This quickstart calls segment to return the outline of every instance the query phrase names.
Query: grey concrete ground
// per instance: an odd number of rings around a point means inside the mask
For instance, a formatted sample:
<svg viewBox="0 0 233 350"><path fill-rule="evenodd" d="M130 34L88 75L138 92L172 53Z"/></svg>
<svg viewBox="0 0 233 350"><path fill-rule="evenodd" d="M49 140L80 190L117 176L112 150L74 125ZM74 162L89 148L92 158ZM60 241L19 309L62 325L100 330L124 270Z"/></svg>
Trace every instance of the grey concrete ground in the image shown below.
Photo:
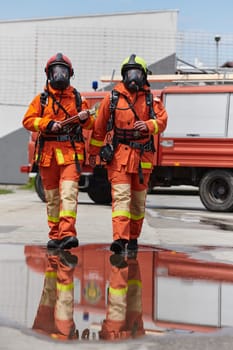
<svg viewBox="0 0 233 350"><path fill-rule="evenodd" d="M48 238L47 234L48 230L46 219L46 205L40 200L35 192L28 190L24 190L16 187L15 193L11 194L1 195L0 198L1 224L0 222L0 243L42 244L47 242ZM111 214L111 205L102 206L96 205L91 201L86 193L80 191L79 196L78 216L77 221L77 227L80 243L94 243L92 242L104 243L112 241ZM150 226L145 221L141 243L158 243L155 229Z"/></svg>
<svg viewBox="0 0 233 350"><path fill-rule="evenodd" d="M180 198L161 197L157 195L156 200L150 194L147 201L148 207L140 242L144 244L177 245L216 245L224 248L225 255L223 259L230 260L232 254L230 249L233 245L233 231L221 231L217 226L210 227L205 225L204 231L197 228L194 222L201 219L208 218L231 222L232 214L217 215L205 211L198 198L194 198L190 208L197 206L195 211L187 210L185 216L169 225L169 221L173 217L177 217L177 211L172 208L174 199L174 206L184 205ZM172 350L207 349L216 350L214 349L228 350L232 348L233 338L233 333L231 329L208 335L197 334L193 335L176 334L156 337L148 336L130 341L110 344L105 342L89 342L55 343L46 339L31 334L30 330L26 331L11 327L2 326L0 321L0 350L17 349L27 350L32 349L36 350L44 347L48 350L53 349L109 349L111 345L116 349L126 350L137 349L144 350L151 349ZM47 235L46 208L34 192L17 188L13 194L0 195L0 244L8 243L13 244L45 244L48 239ZM80 243L82 244L95 242L102 243L111 242L112 238L111 227L111 207L94 205L89 199L86 193L80 192L77 225Z"/></svg>

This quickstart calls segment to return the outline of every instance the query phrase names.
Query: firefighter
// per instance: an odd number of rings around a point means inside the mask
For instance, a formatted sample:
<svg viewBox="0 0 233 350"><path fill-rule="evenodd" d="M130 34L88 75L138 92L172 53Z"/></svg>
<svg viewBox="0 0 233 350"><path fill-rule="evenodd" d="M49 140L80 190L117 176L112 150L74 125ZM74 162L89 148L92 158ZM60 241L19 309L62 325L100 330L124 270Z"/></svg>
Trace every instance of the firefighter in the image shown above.
<svg viewBox="0 0 233 350"><path fill-rule="evenodd" d="M47 249L69 249L73 247L77 247L79 243L75 226L77 213L78 187L82 164L84 160L84 142L82 134L82 128L88 129L92 129L94 122L94 116L90 114L88 103L70 83L70 79L74 73L72 64L69 58L61 53L58 53L49 59L45 67L45 71L47 78L44 92L34 97L25 114L22 123L25 128L33 132L38 132L38 138L36 146L35 160L39 166L39 170L44 188L47 205L47 217L49 229L48 235L50 239L47 244ZM78 114L78 119L74 122L63 127L60 122Z"/></svg>
<svg viewBox="0 0 233 350"><path fill-rule="evenodd" d="M100 106L98 113L89 147L90 157L90 165L95 166L96 160L96 156L100 155L101 160L105 161L108 173L108 178L111 184L113 241L109 250L119 253L125 250L138 250L138 241L141 231L145 213L145 204L150 174L152 172L155 149L154 148L154 136L164 131L167 123L167 113L163 104L159 98L153 98L147 78L148 70L146 62L141 58L133 54L123 61L121 68L122 81L117 84L111 94L105 97ZM110 135L113 135L111 142L104 145L104 141L108 140Z"/></svg>
<svg viewBox="0 0 233 350"><path fill-rule="evenodd" d="M140 268L137 258L137 253L131 251L126 257L121 254L114 254L110 256L111 270L109 280L108 300L106 317L102 324L99 334L99 338L105 340L121 340L139 337L145 334L144 326L142 316L142 288Z"/></svg>
<svg viewBox="0 0 233 350"><path fill-rule="evenodd" d="M57 340L69 340L78 339L79 335L73 318L74 308L74 271L78 261L78 257L68 251L62 250L48 250L46 267L44 279L44 284L42 293L36 316L32 328L36 332L48 335L50 337Z"/></svg>

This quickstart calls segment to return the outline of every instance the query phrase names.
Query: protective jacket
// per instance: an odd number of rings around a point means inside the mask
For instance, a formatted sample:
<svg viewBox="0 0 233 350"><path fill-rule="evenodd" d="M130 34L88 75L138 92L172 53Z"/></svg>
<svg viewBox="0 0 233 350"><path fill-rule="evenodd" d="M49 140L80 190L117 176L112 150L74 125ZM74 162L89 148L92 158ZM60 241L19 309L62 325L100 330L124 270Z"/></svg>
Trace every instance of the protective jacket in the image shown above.
<svg viewBox="0 0 233 350"><path fill-rule="evenodd" d="M153 99L153 108L156 118L151 120L150 115L149 106L147 105L145 95L149 92L149 88L146 84L143 88L144 90L136 93L132 93L125 88L122 81L113 89L119 91L119 99L115 110L113 131L115 146L115 150L113 159L107 167L111 167L112 170L120 171L123 165L127 173L137 173L139 161L143 173L150 173L153 167L154 151L151 140L156 134L160 133L165 129L167 121L167 114L163 104L159 98ZM90 143L90 154L95 155L99 154L100 149L103 145L107 130L107 126L110 116L111 95L107 95L101 104ZM138 120L145 121L148 128L148 132L141 135L133 129L134 123Z"/></svg>
<svg viewBox="0 0 233 350"><path fill-rule="evenodd" d="M78 120L75 122L77 127L75 131L74 127L71 132L66 130L61 131L59 134L50 133L50 129L49 127L53 121L62 121L70 117L78 114L76 103L76 99L73 86L70 86L63 91L55 90L48 83L48 87L45 88L45 92L50 91L44 108L41 103L41 94L39 94L33 99L26 112L23 119L23 125L27 130L39 132L40 140L35 157L41 167L49 167L50 165L53 154L55 154L56 160L58 165L67 165L75 162L76 153L78 160L82 163L84 156L84 142L83 142L80 134L81 128L92 129L94 122L94 117L90 116L84 123L79 122ZM86 99L82 98L81 110L87 110L89 107Z"/></svg>

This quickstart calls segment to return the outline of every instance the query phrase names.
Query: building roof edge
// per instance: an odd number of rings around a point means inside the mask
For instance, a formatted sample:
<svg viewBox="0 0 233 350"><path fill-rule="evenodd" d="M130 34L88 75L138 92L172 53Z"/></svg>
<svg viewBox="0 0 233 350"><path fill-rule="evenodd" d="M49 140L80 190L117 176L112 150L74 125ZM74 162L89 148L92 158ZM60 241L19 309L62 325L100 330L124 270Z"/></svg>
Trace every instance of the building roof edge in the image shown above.
<svg viewBox="0 0 233 350"><path fill-rule="evenodd" d="M165 10L149 10L130 12L124 12L104 13L91 14L72 16L51 17L35 18L14 19L2 20L0 20L0 24L12 23L21 22L36 22L47 21L66 20L79 18L100 17L104 17L121 16L125 16L143 14L152 14L167 12L179 12L179 10L177 9L167 9Z"/></svg>

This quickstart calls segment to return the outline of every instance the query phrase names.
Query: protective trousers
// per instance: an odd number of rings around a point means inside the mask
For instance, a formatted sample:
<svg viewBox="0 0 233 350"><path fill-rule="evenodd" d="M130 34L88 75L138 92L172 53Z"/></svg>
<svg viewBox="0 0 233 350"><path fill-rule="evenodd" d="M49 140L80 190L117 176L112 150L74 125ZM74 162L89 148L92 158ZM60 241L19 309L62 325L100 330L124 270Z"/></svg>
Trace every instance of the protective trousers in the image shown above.
<svg viewBox="0 0 233 350"><path fill-rule="evenodd" d="M126 259L126 266L122 267L118 267L114 266L111 268L111 272L109 280L109 288L107 309L106 318L103 322L101 330L99 334L100 339L111 340L118 339L118 340L138 337L144 335L145 333L142 317L142 285L139 265L137 259Z"/></svg>
<svg viewBox="0 0 233 350"><path fill-rule="evenodd" d="M58 256L54 255L48 256L47 267L45 273L43 291L32 329L49 335L50 337L63 340L68 339L76 339L75 324L73 319L74 297L74 286L73 281L74 267L69 267L62 262Z"/></svg>
<svg viewBox="0 0 233 350"><path fill-rule="evenodd" d="M47 215L48 225L50 229L49 234L49 239L57 239L61 240L65 237L70 236L76 236L77 234L75 226L77 213L78 197L78 183L80 175L77 171L75 164L62 165L58 165L55 158L52 158L51 163L49 167L40 167L40 173L44 189L47 206Z"/></svg>
<svg viewBox="0 0 233 350"><path fill-rule="evenodd" d="M112 190L112 216L113 238L114 240L121 239L137 239L140 235L145 213L145 204L150 173L144 173L144 183L140 185L138 173L127 173L124 167L122 167L121 172L108 169L108 174Z"/></svg>
<svg viewBox="0 0 233 350"><path fill-rule="evenodd" d="M109 280L108 300L107 307L106 318L103 322L99 335L100 339L110 340L119 339L125 339L130 337L130 333L126 327L126 316L127 302L128 280L128 266L121 268L116 267L112 265Z"/></svg>
<svg viewBox="0 0 233 350"><path fill-rule="evenodd" d="M127 307L126 318L127 328L131 330L131 334L133 338L139 336L144 335L145 333L143 321L142 316L143 312L142 305L142 285L140 268L138 260L129 258L127 259L128 267L128 284L127 303Z"/></svg>

